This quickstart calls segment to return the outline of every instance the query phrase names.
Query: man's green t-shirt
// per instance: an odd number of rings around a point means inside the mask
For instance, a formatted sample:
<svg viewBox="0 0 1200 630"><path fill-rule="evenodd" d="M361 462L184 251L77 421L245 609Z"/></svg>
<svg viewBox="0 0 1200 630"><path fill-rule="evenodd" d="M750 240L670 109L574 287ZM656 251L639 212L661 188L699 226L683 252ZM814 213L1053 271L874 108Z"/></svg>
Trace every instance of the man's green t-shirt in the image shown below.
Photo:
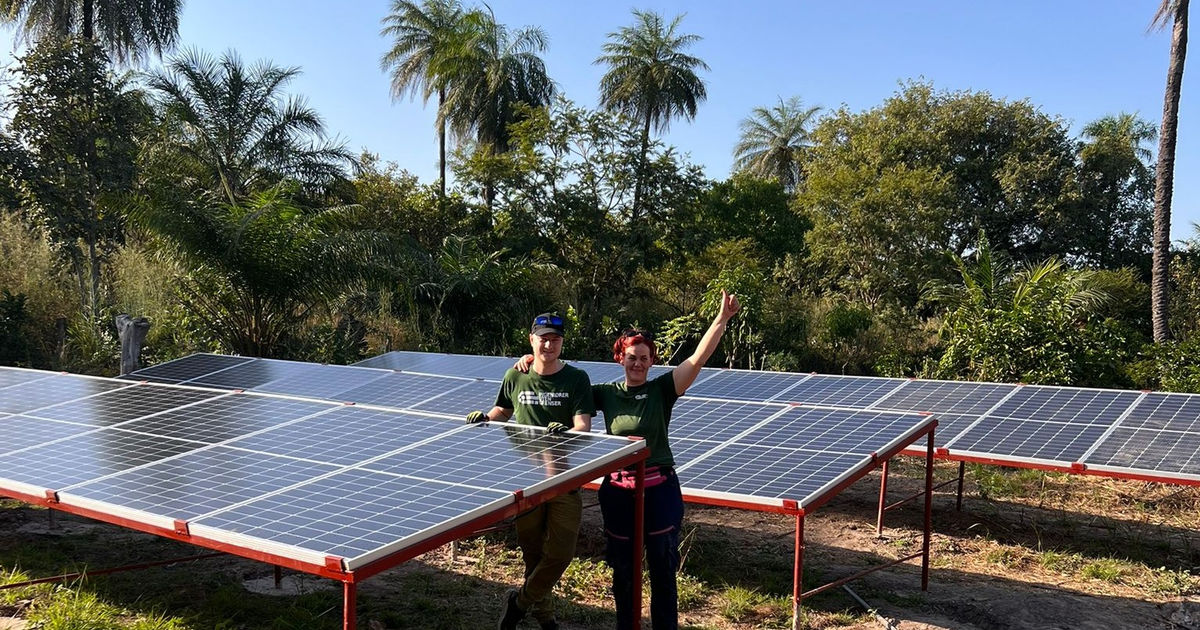
<svg viewBox="0 0 1200 630"><path fill-rule="evenodd" d="M540 375L532 370L528 373L522 373L512 368L506 372L494 405L507 409L513 409L515 421L519 424L545 426L555 421L572 428L574 416L582 414L590 416L595 414L589 378L585 371L565 364L559 371L547 376Z"/></svg>
<svg viewBox="0 0 1200 630"><path fill-rule="evenodd" d="M644 437L650 454L646 464L654 466L675 466L667 435L667 431L673 406L678 399L672 372L668 372L640 385L628 389L624 382L597 384L592 388L596 409L604 413L606 432L613 435Z"/></svg>

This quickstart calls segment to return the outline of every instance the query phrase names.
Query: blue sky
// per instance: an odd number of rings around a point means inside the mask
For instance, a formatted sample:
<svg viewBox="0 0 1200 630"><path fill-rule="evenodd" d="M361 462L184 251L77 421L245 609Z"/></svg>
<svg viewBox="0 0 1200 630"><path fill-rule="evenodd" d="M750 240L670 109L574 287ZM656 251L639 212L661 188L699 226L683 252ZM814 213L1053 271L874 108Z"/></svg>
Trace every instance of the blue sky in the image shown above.
<svg viewBox="0 0 1200 630"><path fill-rule="evenodd" d="M811 105L857 111L877 106L908 79L926 79L939 89L984 91L1009 100L1027 99L1046 113L1066 119L1074 135L1085 124L1108 113L1134 112L1157 125L1160 121L1169 43L1168 33L1146 31L1159 0L1012 0L984 2L953 0L782 1L642 2L635 4L570 0L494 0L489 3L499 21L511 27L539 25L549 36L546 67L564 95L580 104L595 107L602 68L593 64L608 33L630 23L634 6L672 16L685 13L681 30L704 37L692 50L712 67L707 74L708 99L693 122L676 121L665 138L716 178L728 176L739 123L754 108L795 94ZM390 0L349 0L341 4L306 0L192 0L186 3L180 26L181 44L215 54L233 48L247 61L267 59L279 65L300 67L304 73L290 86L324 117L327 128L355 150L369 149L429 182L436 176L437 148L433 108L416 101L391 102L388 79L377 64L388 43L379 35L380 21L390 7ZM1200 222L1200 182L1193 175L1200 164L1200 79L1191 71L1185 74L1179 135L1172 237L1191 237L1193 222ZM1198 52L1188 67L1200 63Z"/></svg>

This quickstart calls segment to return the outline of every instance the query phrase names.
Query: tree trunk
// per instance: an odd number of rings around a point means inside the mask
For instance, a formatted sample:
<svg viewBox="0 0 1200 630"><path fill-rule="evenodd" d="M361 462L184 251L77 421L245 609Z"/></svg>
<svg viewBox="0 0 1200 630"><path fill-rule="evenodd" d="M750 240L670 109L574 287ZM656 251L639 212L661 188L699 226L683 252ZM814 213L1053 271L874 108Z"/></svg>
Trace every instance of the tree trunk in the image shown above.
<svg viewBox="0 0 1200 630"><path fill-rule="evenodd" d="M644 180L649 141L649 134L651 122L651 115L647 113L643 127L640 156L635 179L635 193L633 207L631 214L631 220L636 221L641 217L641 203L643 194Z"/></svg>
<svg viewBox="0 0 1200 630"><path fill-rule="evenodd" d="M1176 143L1178 112L1187 42L1187 17L1189 0L1176 0L1169 62L1156 174L1153 238L1152 279L1151 288L1153 336L1156 344L1169 340L1168 317L1168 295L1171 207L1173 191L1173 173Z"/></svg>
<svg viewBox="0 0 1200 630"><path fill-rule="evenodd" d="M81 30L82 38L90 42L94 41L94 0L84 0L82 7L82 23Z"/></svg>
<svg viewBox="0 0 1200 630"><path fill-rule="evenodd" d="M144 317L133 317L123 313L115 316L115 322L120 342L120 375L126 375L139 369L140 359L140 351L150 326L149 321Z"/></svg>
<svg viewBox="0 0 1200 630"><path fill-rule="evenodd" d="M441 209L444 210L446 202L446 123L444 118L439 129L439 161L440 175ZM439 88L439 99L438 110L440 116L445 98L445 88Z"/></svg>

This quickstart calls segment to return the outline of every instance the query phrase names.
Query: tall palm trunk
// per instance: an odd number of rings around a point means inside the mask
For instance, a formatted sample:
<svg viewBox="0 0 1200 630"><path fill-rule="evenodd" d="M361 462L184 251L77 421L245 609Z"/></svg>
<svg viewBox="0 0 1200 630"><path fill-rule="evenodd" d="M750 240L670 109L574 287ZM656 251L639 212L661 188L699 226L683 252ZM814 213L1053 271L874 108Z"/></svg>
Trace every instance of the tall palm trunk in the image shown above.
<svg viewBox="0 0 1200 630"><path fill-rule="evenodd" d="M446 203L446 130L447 122L443 119L439 128L439 157L440 179L440 200L443 211ZM440 116L442 112L446 96L446 91L445 87L440 87L439 92L438 111Z"/></svg>
<svg viewBox="0 0 1200 630"><path fill-rule="evenodd" d="M1168 71L1157 163L1153 236L1152 279L1151 287L1153 336L1156 343L1161 343L1169 339L1167 311L1168 307L1168 293L1171 203L1173 192L1173 173L1177 132L1178 113L1187 42L1187 17L1189 0L1176 0Z"/></svg>
<svg viewBox="0 0 1200 630"><path fill-rule="evenodd" d="M647 112L644 122L641 143L640 155L635 180L635 189L633 206L631 218L634 222L640 218L642 208L641 203L644 187L644 181L649 141L649 135L651 123L651 113Z"/></svg>

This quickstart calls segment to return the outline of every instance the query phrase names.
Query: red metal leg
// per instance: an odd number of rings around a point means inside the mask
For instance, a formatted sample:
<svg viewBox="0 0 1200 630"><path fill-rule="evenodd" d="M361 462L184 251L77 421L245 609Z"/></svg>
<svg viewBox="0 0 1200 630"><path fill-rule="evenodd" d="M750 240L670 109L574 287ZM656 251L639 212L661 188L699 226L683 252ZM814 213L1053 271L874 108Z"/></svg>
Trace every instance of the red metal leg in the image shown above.
<svg viewBox="0 0 1200 630"><path fill-rule="evenodd" d="M956 507L956 511L961 511L963 492L963 488L965 468L965 461L960 461L958 469L957 492Z"/></svg>
<svg viewBox="0 0 1200 630"><path fill-rule="evenodd" d="M796 515L793 587L793 618L792 629L797 630L799 626L799 620L801 603L804 545L804 516L803 513Z"/></svg>
<svg viewBox="0 0 1200 630"><path fill-rule="evenodd" d="M343 583L343 615L344 619L343 626L343 630L355 630L356 624L356 584L348 581Z"/></svg>
<svg viewBox="0 0 1200 630"><path fill-rule="evenodd" d="M282 575L282 568L278 565L274 565L274 585L276 589L281 589Z"/></svg>
<svg viewBox="0 0 1200 630"><path fill-rule="evenodd" d="M889 472L890 459L884 461L882 466L877 518L877 537L882 537L884 513L886 508L886 497Z"/></svg>
<svg viewBox="0 0 1200 630"><path fill-rule="evenodd" d="M642 606L642 563L644 539L645 459L637 463L635 492L633 541L634 565L633 601L632 605L634 630L641 630Z"/></svg>
<svg viewBox="0 0 1200 630"><path fill-rule="evenodd" d="M934 436L934 432L930 431L928 435L926 458L924 517L924 527L922 561L922 591L926 591L928 587L930 556L930 550L932 515L933 478Z"/></svg>

